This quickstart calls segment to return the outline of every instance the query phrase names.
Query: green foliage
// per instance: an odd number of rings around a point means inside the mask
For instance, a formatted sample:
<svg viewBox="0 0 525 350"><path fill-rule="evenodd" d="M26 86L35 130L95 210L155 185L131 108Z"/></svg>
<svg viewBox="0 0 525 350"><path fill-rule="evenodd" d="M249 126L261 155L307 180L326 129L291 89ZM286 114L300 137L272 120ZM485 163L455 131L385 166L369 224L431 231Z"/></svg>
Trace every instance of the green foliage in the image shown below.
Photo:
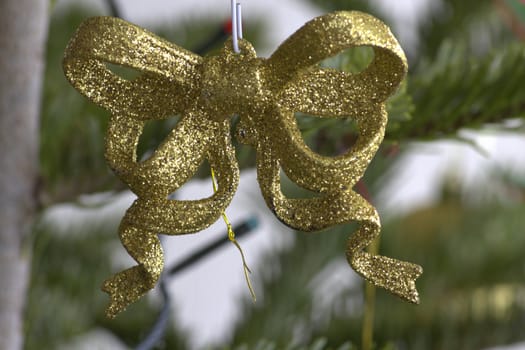
<svg viewBox="0 0 525 350"><path fill-rule="evenodd" d="M417 66L421 59L434 59L445 41L463 42L467 43L471 53L478 53L490 48L512 41L512 37L506 27L502 25L501 18L495 10L493 1L487 0L468 0L464 1L450 0L443 0L432 3L432 9L428 17L419 22L418 34L420 43L413 63Z"/></svg>
<svg viewBox="0 0 525 350"><path fill-rule="evenodd" d="M82 9L74 9L65 15L57 13L52 16L50 23L47 51L42 112L40 134L40 168L48 200L53 201L70 198L70 193L78 194L96 189L106 189L114 184L114 178L107 169L103 156L104 144L104 134L107 124L107 113L100 109L78 94L68 83L62 71L62 56L67 43L82 20L96 14Z"/></svg>
<svg viewBox="0 0 525 350"><path fill-rule="evenodd" d="M36 227L34 235L31 287L28 297L26 324L25 350L55 349L74 338L83 334L94 328L105 328L130 346L138 344L146 335L149 329L154 323L159 311L144 299L130 307L125 316L109 321L105 316L104 311L109 301L107 295L100 290L101 283L116 271L111 271L115 250L115 233L117 229L116 224L96 223L86 228L74 226L70 228L72 232L55 232L54 226L42 220ZM164 339L165 347L171 349L187 349L184 334L171 326Z"/></svg>
<svg viewBox="0 0 525 350"><path fill-rule="evenodd" d="M521 3L519 0L506 0L505 2L512 10L521 23L521 24L525 24L525 6L522 1Z"/></svg>
<svg viewBox="0 0 525 350"><path fill-rule="evenodd" d="M257 272L256 276L263 276L257 284L263 286L264 297L253 306L248 300L245 301L242 313L245 318L238 323L233 341L234 344L246 344L253 347L257 344L257 339L265 338L273 341L276 347L280 349L286 347L294 337L295 332L304 327L305 332L297 339L297 345L305 346L311 342L309 326L312 322L313 302L312 290L309 286L313 278L337 256L342 257L344 253L345 242L348 234L354 231L355 227L345 225L318 233L301 235L297 237L293 248L276 254L272 253L264 259L264 270ZM346 334L351 339L358 339L358 333Z"/></svg>
<svg viewBox="0 0 525 350"><path fill-rule="evenodd" d="M256 343L252 348L246 345L242 345L234 348L233 350L275 350L279 349L290 350L358 350L349 343L345 343L340 346L336 348L332 347L326 347L327 339L321 338L314 341L311 345L299 346L287 345L289 346L281 347L277 346L275 342L271 341L261 340ZM228 350L231 348L225 348L222 350Z"/></svg>
<svg viewBox="0 0 525 350"><path fill-rule="evenodd" d="M390 135L394 134L406 125L410 124L415 111L415 107L412 95L408 91L408 81L404 80L402 84L395 94L388 99L387 103L388 121L386 133L386 139L391 142Z"/></svg>
<svg viewBox="0 0 525 350"><path fill-rule="evenodd" d="M525 67L521 63L525 57L525 45L515 44L497 48L488 54L478 58L469 55L466 47L446 40L439 50L437 57L431 62L422 63L417 72L409 76L407 93L412 96L415 107L412 119L404 123L400 123L398 128L389 130L387 137L394 140L431 139L442 137L453 137L461 128L480 128L490 123L502 123L508 119L525 117L525 89L521 88L525 79Z"/></svg>

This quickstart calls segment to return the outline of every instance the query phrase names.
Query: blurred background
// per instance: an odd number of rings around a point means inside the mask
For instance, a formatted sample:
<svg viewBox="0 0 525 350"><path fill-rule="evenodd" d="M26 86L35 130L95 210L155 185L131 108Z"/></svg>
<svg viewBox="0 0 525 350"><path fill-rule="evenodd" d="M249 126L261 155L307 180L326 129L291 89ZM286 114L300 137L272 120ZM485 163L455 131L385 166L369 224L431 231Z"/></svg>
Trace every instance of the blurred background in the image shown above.
<svg viewBox="0 0 525 350"><path fill-rule="evenodd" d="M132 349L150 338L157 349L361 349L365 309L365 284L349 267L344 256L346 238L357 228L352 223L311 235L292 231L274 219L261 198L254 169L254 150L236 143L237 157L242 170L240 187L227 213L234 226L245 225L247 234L239 239L247 257L258 300L253 304L244 281L240 256L233 245L226 245L192 261L183 271L165 278L166 291L155 290L112 321L103 316L108 298L99 288L104 278L134 264L118 242L117 225L134 197L106 166L103 151L108 113L83 98L66 82L60 65L65 46L80 23L92 15L116 15L146 28L176 44L203 55L214 53L228 38L229 0L173 1L162 0L142 1L50 0L39 132L39 165L35 215L27 218L34 222L28 245L32 254L23 330L24 349ZM252 42L261 57L270 55L282 41L312 17L336 10L358 10L370 13L389 24L407 54L410 72L401 89L388 101L389 123L384 144L356 189L378 207L383 223L380 254L420 264L425 272L417 282L421 305L410 305L379 289L375 297L373 349L525 349L525 64L525 2L518 0L406 0L397 2L353 0L243 0L245 38ZM297 113L304 139L311 148L324 155L338 155L352 146L357 134L352 120L328 120ZM173 266L216 239L226 236L224 223L219 222L197 235L162 237L167 266ZM321 64L352 72L362 70L371 61L371 50L357 47ZM139 156L155 148L177 122L175 118L149 123L140 139ZM176 194L179 199L201 198L213 193L208 169L204 168ZM302 190L283 177L283 191L292 196L303 196ZM168 310L166 324L156 323L162 310ZM120 75L132 74L121 67L112 67ZM158 337L150 334L151 328L166 331Z"/></svg>

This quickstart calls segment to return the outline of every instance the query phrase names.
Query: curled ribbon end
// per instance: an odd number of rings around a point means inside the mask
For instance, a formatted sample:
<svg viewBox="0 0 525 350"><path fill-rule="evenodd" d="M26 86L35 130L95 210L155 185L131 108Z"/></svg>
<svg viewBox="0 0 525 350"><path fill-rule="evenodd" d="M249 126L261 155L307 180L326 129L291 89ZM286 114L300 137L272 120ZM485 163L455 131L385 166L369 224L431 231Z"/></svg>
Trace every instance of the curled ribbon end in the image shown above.
<svg viewBox="0 0 525 350"><path fill-rule="evenodd" d="M118 292L115 286L111 281L112 280L108 280L103 283L101 290L109 295L110 299L110 303L106 309L105 314L108 319L113 319L121 312L125 310L125 307L122 307L119 301Z"/></svg>
<svg viewBox="0 0 525 350"><path fill-rule="evenodd" d="M413 304L420 304L419 296L415 282L417 278L421 275L423 271L421 266L407 262L401 261L387 257L367 254L369 253L361 252L349 257L349 262L356 272L363 276L367 280L376 286L382 288L399 297Z"/></svg>
<svg viewBox="0 0 525 350"><path fill-rule="evenodd" d="M404 264L411 265L408 267L412 269L412 273L408 274L407 277L407 284L409 292L409 296L406 300L413 304L418 305L420 304L419 294L417 290L415 282L420 276L423 272L423 270L421 266L415 264L407 263L402 263Z"/></svg>
<svg viewBox="0 0 525 350"><path fill-rule="evenodd" d="M249 276L250 273L251 275L251 271L246 262L243 250L235 239L233 239L232 242L238 249L241 255L242 260L243 264L244 273L246 282L250 292L252 300L255 304L256 300L256 295L252 285L251 280Z"/></svg>
<svg viewBox="0 0 525 350"><path fill-rule="evenodd" d="M131 304L135 302L155 286L158 276L149 274L147 270L146 270L141 264L118 273L106 280L101 287L102 291L108 294L110 298L110 303L106 310L106 316L110 319L114 318Z"/></svg>

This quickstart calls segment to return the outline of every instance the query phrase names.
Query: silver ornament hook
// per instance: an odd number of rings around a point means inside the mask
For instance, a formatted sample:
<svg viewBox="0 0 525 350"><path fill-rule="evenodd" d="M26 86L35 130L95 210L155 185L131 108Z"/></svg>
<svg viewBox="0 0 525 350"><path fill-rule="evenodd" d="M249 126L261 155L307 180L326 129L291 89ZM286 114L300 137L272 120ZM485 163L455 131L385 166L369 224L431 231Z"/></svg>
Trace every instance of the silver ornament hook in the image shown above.
<svg viewBox="0 0 525 350"><path fill-rule="evenodd" d="M237 3L237 0L231 0L231 12L232 30L232 34L233 48L235 53L240 53L238 42L239 39L243 39L242 16L242 10L241 3Z"/></svg>

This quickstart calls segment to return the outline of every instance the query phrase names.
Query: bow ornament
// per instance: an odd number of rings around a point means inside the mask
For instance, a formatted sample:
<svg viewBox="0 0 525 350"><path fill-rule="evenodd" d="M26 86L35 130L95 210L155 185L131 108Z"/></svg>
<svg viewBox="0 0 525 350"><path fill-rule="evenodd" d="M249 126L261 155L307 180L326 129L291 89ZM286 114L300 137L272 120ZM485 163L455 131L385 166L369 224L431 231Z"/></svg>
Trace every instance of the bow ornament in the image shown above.
<svg viewBox="0 0 525 350"><path fill-rule="evenodd" d="M255 148L260 189L268 207L285 224L297 230L314 231L351 221L360 222L360 228L348 239L346 255L351 266L367 280L413 303L419 302L414 280L423 272L420 266L386 257L368 254L364 250L380 232L380 221L376 209L352 189L364 173L383 139L387 120L385 101L395 91L406 74L407 66L404 53L386 25L374 17L358 12L336 12L313 19L291 36L268 59L258 58L249 41L239 40L240 52L235 54L229 41L217 55L201 57L164 40L145 30L117 18L99 17L88 19L80 27L67 47L63 63L66 76L75 88L92 101L111 113L106 142L106 160L117 176L125 182L138 197L126 213L119 227L119 235L123 245L138 264L109 278L102 287L112 298L106 314L113 317L154 287L163 269L163 255L158 236L159 232L172 235L191 233L205 229L219 218L229 204L237 188L239 175L230 129L230 117L236 113L241 118L235 133L238 140ZM305 144L295 118L294 112L308 113L323 118L352 118L357 122L359 135L356 144L342 156L326 157L315 153ZM218 189L211 197L198 200L172 200L167 198L192 177L206 159L217 175ZM148 159L138 162L136 151L139 138L147 120L165 119L176 114L182 116L177 125ZM356 45L373 47L374 59L364 71L355 74L319 67L318 63ZM309 199L288 198L281 191L280 178L281 169L296 184L320 195ZM142 73L134 80L125 80L107 68L108 63L129 67Z"/></svg>

